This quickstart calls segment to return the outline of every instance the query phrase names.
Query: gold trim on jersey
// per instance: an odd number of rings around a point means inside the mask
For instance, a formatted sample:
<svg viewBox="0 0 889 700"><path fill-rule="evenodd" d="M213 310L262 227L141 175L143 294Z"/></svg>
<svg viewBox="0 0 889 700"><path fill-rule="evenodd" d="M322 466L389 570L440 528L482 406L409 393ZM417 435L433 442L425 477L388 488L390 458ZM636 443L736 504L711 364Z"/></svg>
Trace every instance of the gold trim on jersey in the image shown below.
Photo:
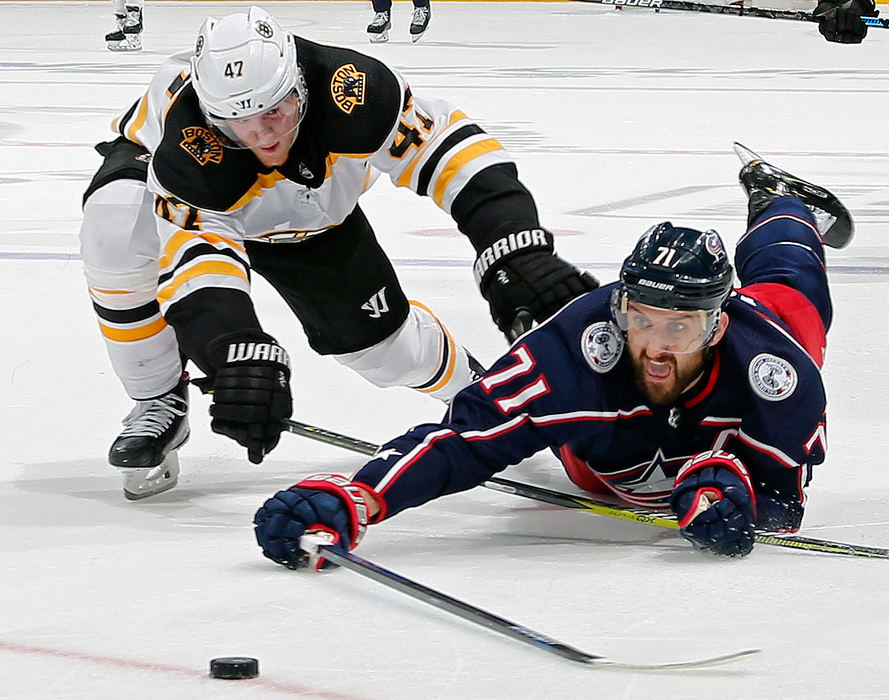
<svg viewBox="0 0 889 700"><path fill-rule="evenodd" d="M410 187L411 178L416 167L429 151L432 146L440 142L442 138L449 134L453 131L452 127L459 122L468 119L467 115L460 110L456 110L450 115L448 124L443 130L424 143L417 151L402 174L398 178L396 182L396 186L405 187Z"/></svg>
<svg viewBox="0 0 889 700"><path fill-rule="evenodd" d="M489 138L468 146L452 156L448 161L435 183L432 198L440 208L444 208L443 203L445 191L452 180L467 163L488 153L498 150L503 150L501 144L495 138Z"/></svg>
<svg viewBox="0 0 889 700"><path fill-rule="evenodd" d="M249 285L249 279L246 272L241 266L229 261L213 260L209 261L201 261L184 270L177 270L169 282L159 287L157 295L158 302L163 305L170 301L185 284L199 277L206 276L222 276L239 278ZM231 288L241 289L243 285L235 284ZM221 284L214 284L213 287L225 287Z"/></svg>
<svg viewBox="0 0 889 700"><path fill-rule="evenodd" d="M104 337L117 342L132 342L144 340L155 336L168 327L168 325L162 317L147 324L133 328L116 328L109 326L102 322L99 322L100 329Z"/></svg>
<svg viewBox="0 0 889 700"><path fill-rule="evenodd" d="M443 388L452 378L456 364L457 354L455 341L448 330L431 310L423 304L413 300L409 300L409 304L425 311L434 319L441 330L443 334L444 341L447 345L448 349L448 365L441 379L435 385L417 390L421 393L433 393ZM439 365L443 355L444 347L442 344L439 354Z"/></svg>
<svg viewBox="0 0 889 700"><path fill-rule="evenodd" d="M340 110L348 115L352 113L355 107L365 104L366 73L358 71L354 64L350 63L341 66L335 70L331 82L330 91L334 102Z"/></svg>
<svg viewBox="0 0 889 700"><path fill-rule="evenodd" d="M147 119L149 98L147 91L140 101L140 105L135 118L125 128L125 135L127 139L143 146L136 134L144 125Z"/></svg>
<svg viewBox="0 0 889 700"><path fill-rule="evenodd" d="M188 231L180 230L169 239L164 247L159 263L160 270L164 270L171 266L174 260L180 252L194 244L198 245L208 243L217 249L221 247L229 247L246 256L246 248L238 242L211 232L202 232L198 235Z"/></svg>
<svg viewBox="0 0 889 700"><path fill-rule="evenodd" d="M253 185L230 207L225 211L230 212L235 211L245 206L252 199L262 196L262 190L267 189L272 189L279 182L287 178L275 169L271 173L265 174L261 173L257 174L257 178Z"/></svg>

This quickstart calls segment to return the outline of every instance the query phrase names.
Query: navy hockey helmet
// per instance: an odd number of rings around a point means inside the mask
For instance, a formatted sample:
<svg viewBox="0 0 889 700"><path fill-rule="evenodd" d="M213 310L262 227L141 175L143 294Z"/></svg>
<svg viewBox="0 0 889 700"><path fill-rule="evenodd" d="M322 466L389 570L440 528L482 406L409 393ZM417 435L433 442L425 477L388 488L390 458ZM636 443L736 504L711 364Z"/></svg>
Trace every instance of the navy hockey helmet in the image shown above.
<svg viewBox="0 0 889 700"><path fill-rule="evenodd" d="M676 310L698 310L706 312L707 318L705 341L709 342L715 332L722 307L732 289L733 270L721 239L715 230L701 232L695 229L675 227L669 222L663 222L650 228L640 239L621 267L620 284L612 296L611 305L614 318L621 330L627 331L626 315L628 303L635 302L657 308Z"/></svg>

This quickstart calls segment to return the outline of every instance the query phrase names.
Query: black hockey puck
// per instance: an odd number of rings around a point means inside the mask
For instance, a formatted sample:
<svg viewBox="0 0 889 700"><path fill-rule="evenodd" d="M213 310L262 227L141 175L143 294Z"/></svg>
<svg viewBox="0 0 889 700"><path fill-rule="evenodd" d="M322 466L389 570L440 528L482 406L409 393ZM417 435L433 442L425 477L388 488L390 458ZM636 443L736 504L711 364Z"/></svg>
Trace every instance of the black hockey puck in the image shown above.
<svg viewBox="0 0 889 700"><path fill-rule="evenodd" d="M259 675L258 659L249 657L223 657L210 660L210 676L214 678L223 679L246 679L253 678Z"/></svg>

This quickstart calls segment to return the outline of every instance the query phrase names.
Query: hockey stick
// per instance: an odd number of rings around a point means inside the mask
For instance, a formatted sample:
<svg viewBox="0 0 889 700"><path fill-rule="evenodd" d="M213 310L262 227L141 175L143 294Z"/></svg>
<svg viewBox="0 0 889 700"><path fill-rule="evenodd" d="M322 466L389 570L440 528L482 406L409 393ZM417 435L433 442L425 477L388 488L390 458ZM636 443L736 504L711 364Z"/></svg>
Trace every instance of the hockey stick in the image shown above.
<svg viewBox="0 0 889 700"><path fill-rule="evenodd" d="M572 495L498 477L493 477L482 484L486 488L560 506L604 516L679 531L679 526L674 516L632 507L601 502L580 496ZM889 559L889 549L877 548L798 536L761 533L754 536L757 543L814 552L872 558ZM338 433L295 421L285 419L284 424L289 432L366 455L373 455L377 449L376 445Z"/></svg>
<svg viewBox="0 0 889 700"><path fill-rule="evenodd" d="M581 0L585 2L614 6L618 8L625 7L631 7L671 10L758 17L763 18L813 22L817 23L819 19L810 12L753 7L740 4L721 5L700 3L683 0ZM862 16L861 19L868 27L889 28L889 19Z"/></svg>
<svg viewBox="0 0 889 700"><path fill-rule="evenodd" d="M283 421L286 431L305 437L366 455L373 455L379 449L377 445L321 428L289 419Z"/></svg>
<svg viewBox="0 0 889 700"><path fill-rule="evenodd" d="M583 497L559 492L498 477L493 477L482 485L488 488L552 504L615 518L622 519L672 530L680 530L676 517L671 514L655 512L628 506L602 503ZM871 558L889 559L889 549L878 548L789 535L776 535L765 533L755 535L755 542L822 553L847 555Z"/></svg>
<svg viewBox="0 0 889 700"><path fill-rule="evenodd" d="M440 592L403 576L356 555L326 543L322 539L305 534L301 539L301 543L314 551L308 555L314 554L395 590L493 631L552 653L569 660L594 666L636 671L650 671L704 668L745 658L760 653L758 648L698 660L645 664L618 661L603 656L591 654Z"/></svg>

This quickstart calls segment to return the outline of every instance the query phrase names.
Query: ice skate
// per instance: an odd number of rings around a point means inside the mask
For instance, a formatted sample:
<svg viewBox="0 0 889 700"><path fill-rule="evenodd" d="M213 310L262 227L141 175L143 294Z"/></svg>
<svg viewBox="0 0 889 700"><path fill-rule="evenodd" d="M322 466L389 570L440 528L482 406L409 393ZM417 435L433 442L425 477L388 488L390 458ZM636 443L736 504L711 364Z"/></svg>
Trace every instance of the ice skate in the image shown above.
<svg viewBox="0 0 889 700"><path fill-rule="evenodd" d="M854 225L851 215L844 205L828 190L800 179L765 162L760 156L738 143L734 143L734 150L744 165L739 174L739 179L749 197L748 210L749 214L748 223L753 221L776 197L791 195L800 199L813 213L825 245L834 248L842 248L848 245L854 234Z"/></svg>
<svg viewBox="0 0 889 700"><path fill-rule="evenodd" d="M142 49L141 34L143 29L141 8L133 6L127 6L125 15L116 15L118 30L108 33L105 37L107 48L112 51L138 51Z"/></svg>
<svg viewBox="0 0 889 700"><path fill-rule="evenodd" d="M162 397L137 402L135 407L123 421L125 427L109 449L108 460L111 465L119 468L124 478L124 495L131 500L138 500L173 488L176 484L179 473L178 457L175 451L189 438L187 385L188 381L187 375L183 375L176 387Z"/></svg>
<svg viewBox="0 0 889 700"><path fill-rule="evenodd" d="M410 28L410 33L412 42L417 42L427 30L431 17L431 6L416 7L413 12Z"/></svg>
<svg viewBox="0 0 889 700"><path fill-rule="evenodd" d="M381 12L377 12L366 30L370 43L382 43L388 41L388 34L391 27L391 22L390 11L385 11Z"/></svg>

